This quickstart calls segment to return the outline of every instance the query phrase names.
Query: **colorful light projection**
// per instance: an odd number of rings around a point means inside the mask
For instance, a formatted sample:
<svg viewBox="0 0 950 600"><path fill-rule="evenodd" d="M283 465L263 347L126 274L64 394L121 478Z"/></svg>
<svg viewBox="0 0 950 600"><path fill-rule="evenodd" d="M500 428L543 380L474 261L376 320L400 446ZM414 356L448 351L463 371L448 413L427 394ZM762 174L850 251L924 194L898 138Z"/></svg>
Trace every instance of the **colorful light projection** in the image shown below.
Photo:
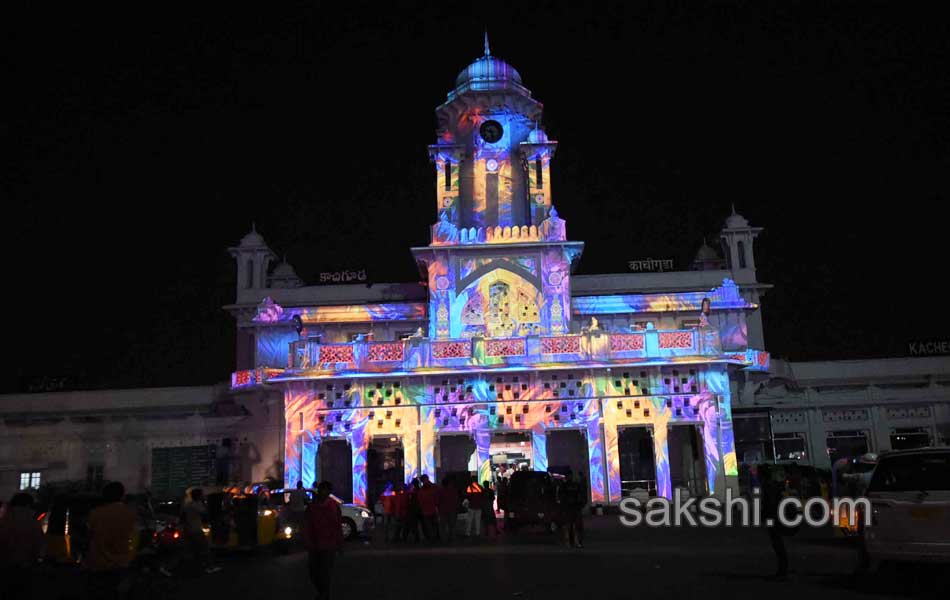
<svg viewBox="0 0 950 600"><path fill-rule="evenodd" d="M680 422L699 425L703 437L708 490L717 494L725 484L724 476L737 475L726 369L693 367L679 371L666 367L643 367L637 372L546 371L537 373L452 375L377 381L296 382L289 384L286 397L287 440L286 479L290 486L300 477L306 485L317 478L317 455L321 439L346 439L352 448L354 503L366 502L366 451L373 435L400 436L403 442L406 480L424 473L435 479L435 454L440 435L466 433L475 439L480 480L488 478L490 468L489 439L494 431L523 431L531 434L535 470L547 469L547 433L556 429L579 429L586 437L592 498L594 502L618 502L621 497L618 431L625 426L646 426L653 429L658 494L671 497L667 430ZM645 394L651 390L661 390L662 394Z"/></svg>
<svg viewBox="0 0 950 600"><path fill-rule="evenodd" d="M756 309L757 305L747 302L739 293L737 285L731 279L725 278L721 286L706 292L687 292L664 294L641 294L619 295L589 296L573 298L573 310L575 315L582 316L633 313L652 313L701 311L703 299L710 298L712 311L724 311L740 309Z"/></svg>

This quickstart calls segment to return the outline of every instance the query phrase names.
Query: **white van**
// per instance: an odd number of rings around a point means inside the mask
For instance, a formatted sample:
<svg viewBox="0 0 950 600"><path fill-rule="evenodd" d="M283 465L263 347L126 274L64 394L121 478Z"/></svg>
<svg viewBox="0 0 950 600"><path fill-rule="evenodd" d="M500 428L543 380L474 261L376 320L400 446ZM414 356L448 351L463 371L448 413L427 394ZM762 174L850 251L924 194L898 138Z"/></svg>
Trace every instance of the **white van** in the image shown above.
<svg viewBox="0 0 950 600"><path fill-rule="evenodd" d="M862 528L862 543L865 565L872 568L884 560L926 562L950 562L950 448L922 448L881 454L866 492L872 508L872 519L870 525Z"/></svg>

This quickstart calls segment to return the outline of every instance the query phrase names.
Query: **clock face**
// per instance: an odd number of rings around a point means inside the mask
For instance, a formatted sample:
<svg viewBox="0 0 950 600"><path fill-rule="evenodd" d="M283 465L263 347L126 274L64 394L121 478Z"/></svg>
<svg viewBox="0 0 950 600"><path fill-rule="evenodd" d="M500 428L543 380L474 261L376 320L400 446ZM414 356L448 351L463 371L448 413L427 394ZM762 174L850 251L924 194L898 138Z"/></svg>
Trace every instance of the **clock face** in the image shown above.
<svg viewBox="0 0 950 600"><path fill-rule="evenodd" d="M482 138L489 143L495 143L500 140L503 134L503 129L501 124L494 120L488 120L481 125L479 132Z"/></svg>
<svg viewBox="0 0 950 600"><path fill-rule="evenodd" d="M486 167L489 172L493 172L497 171L498 167L498 162L494 159L488 159L486 163Z"/></svg>

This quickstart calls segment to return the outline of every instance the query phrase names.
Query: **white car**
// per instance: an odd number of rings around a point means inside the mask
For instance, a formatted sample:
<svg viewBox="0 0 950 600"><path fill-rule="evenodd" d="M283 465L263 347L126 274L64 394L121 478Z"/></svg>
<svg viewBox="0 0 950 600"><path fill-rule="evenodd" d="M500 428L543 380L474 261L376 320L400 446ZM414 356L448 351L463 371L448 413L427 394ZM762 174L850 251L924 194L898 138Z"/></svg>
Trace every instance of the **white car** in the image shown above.
<svg viewBox="0 0 950 600"><path fill-rule="evenodd" d="M343 536L345 540L351 540L361 535L366 536L370 535L375 524L373 513L366 507L350 503L346 503L331 493L331 498L340 504L341 511ZM271 492L273 498L282 499L281 514L283 527L291 527L289 519L286 513L286 506L289 502L291 489L278 489ZM305 489L309 501L316 495L316 489Z"/></svg>
<svg viewBox="0 0 950 600"><path fill-rule="evenodd" d="M871 503L872 517L870 525L862 528L862 544L866 565L872 568L884 560L926 562L950 562L950 448L923 448L882 454L872 476L866 494Z"/></svg>

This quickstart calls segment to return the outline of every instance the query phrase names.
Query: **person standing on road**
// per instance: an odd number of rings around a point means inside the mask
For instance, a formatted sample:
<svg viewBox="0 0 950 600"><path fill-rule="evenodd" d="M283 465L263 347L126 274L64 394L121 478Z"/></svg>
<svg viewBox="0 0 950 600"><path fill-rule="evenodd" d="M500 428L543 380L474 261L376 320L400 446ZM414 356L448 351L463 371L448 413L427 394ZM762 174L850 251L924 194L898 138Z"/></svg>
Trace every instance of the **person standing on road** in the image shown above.
<svg viewBox="0 0 950 600"><path fill-rule="evenodd" d="M295 533L299 533L302 529L303 519L307 506L307 493L303 486L302 481L298 481L294 490L290 494L289 504L290 514L290 521Z"/></svg>
<svg viewBox="0 0 950 600"><path fill-rule="evenodd" d="M415 477L412 481L408 491L408 509L404 529L403 541L408 542L411 535L413 543L418 543L420 539L419 531L421 524L422 513L419 498L419 491L421 487L421 481Z"/></svg>
<svg viewBox="0 0 950 600"><path fill-rule="evenodd" d="M486 535L493 537L497 537L497 522L494 507L495 497L495 493L491 487L491 482L487 480L483 482L482 491L482 516L483 524Z"/></svg>
<svg viewBox="0 0 950 600"><path fill-rule="evenodd" d="M439 517L441 529L441 539L448 543L453 543L456 526L459 501L459 494L454 482L450 477L443 480L441 494L439 500Z"/></svg>
<svg viewBox="0 0 950 600"><path fill-rule="evenodd" d="M427 474L423 474L420 480L421 486L418 491L419 504L423 529L423 534L428 542L434 542L439 540L438 511L440 490L437 486L432 484Z"/></svg>
<svg viewBox="0 0 950 600"><path fill-rule="evenodd" d="M109 483L101 490L105 503L91 511L88 520L89 548L82 562L87 571L87 588L89 597L106 600L120 597L120 590L127 582L128 570L132 557L132 539L138 514L122 501L125 494L124 486L118 481Z"/></svg>
<svg viewBox="0 0 950 600"><path fill-rule="evenodd" d="M480 536L481 530L481 515L483 504L482 491L477 482L477 478L473 476L466 490L466 498L469 504L468 509L469 517L467 531L470 540L473 540Z"/></svg>
<svg viewBox="0 0 950 600"><path fill-rule="evenodd" d="M329 497L333 487L327 480L318 485L315 499L307 508L304 520L304 542L308 552L309 575L316 592L316 600L328 600L331 594L332 572L336 554L343 552L342 515L339 503Z"/></svg>
<svg viewBox="0 0 950 600"><path fill-rule="evenodd" d="M22 492L14 495L9 503L0 508L0 550L0 598L30 598L32 594L32 579L39 559L44 552L45 540L40 523L34 518L33 499L30 494Z"/></svg>
<svg viewBox="0 0 950 600"><path fill-rule="evenodd" d="M202 488L193 488L190 493L191 502L186 503L182 510L183 516L183 529L186 545L196 566L207 573L213 573L222 570L211 564L209 544L204 532L204 522L208 514Z"/></svg>
<svg viewBox="0 0 950 600"><path fill-rule="evenodd" d="M581 470L578 475L576 503L575 542L576 548L583 548L584 528L583 512L590 498L588 485L585 472Z"/></svg>
<svg viewBox="0 0 950 600"><path fill-rule="evenodd" d="M776 556L777 567L773 579L783 581L787 579L788 565L788 557L784 537L790 534L790 530L779 522L779 505L782 500L784 486L779 471L772 469L771 465L764 464L758 467L759 479L762 485L762 503L763 523L766 527L771 545ZM769 526L765 520L772 520L773 524Z"/></svg>

